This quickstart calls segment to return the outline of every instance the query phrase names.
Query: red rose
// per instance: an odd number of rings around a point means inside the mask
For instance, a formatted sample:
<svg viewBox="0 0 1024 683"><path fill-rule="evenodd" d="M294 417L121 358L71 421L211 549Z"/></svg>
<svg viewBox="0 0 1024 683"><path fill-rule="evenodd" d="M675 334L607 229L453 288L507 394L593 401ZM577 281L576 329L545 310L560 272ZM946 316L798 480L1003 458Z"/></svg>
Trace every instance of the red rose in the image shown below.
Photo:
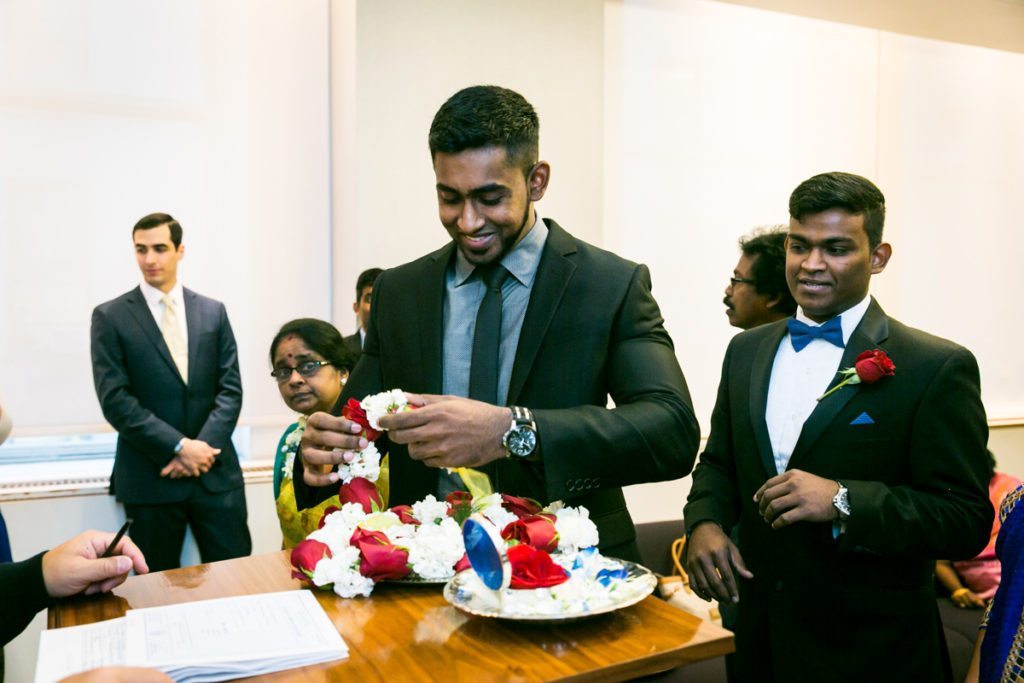
<svg viewBox="0 0 1024 683"><path fill-rule="evenodd" d="M331 514L335 512L339 511L340 507L331 505L324 509L317 528L320 529L326 524L326 518Z"/></svg>
<svg viewBox="0 0 1024 683"><path fill-rule="evenodd" d="M862 352L856 359L855 364L856 373L860 379L861 383L872 384L887 376L893 376L895 368L894 364L884 351L877 349Z"/></svg>
<svg viewBox="0 0 1024 683"><path fill-rule="evenodd" d="M363 436L370 441L375 441L381 436L382 432L374 429L370 425L365 412L361 406L360 400L350 398L342 410L342 416L347 419L360 425L363 429Z"/></svg>
<svg viewBox="0 0 1024 683"><path fill-rule="evenodd" d="M311 581L317 563L322 559L332 557L331 551L327 545L316 540L306 539L296 545L291 551L290 560L293 568L292 577L300 580Z"/></svg>
<svg viewBox="0 0 1024 683"><path fill-rule="evenodd" d="M465 520L472 512L472 495L466 491L455 491L450 493L446 497L446 501L449 505L448 516L452 517L461 526Z"/></svg>
<svg viewBox="0 0 1024 683"><path fill-rule="evenodd" d="M347 484L342 484L339 489L339 498L342 505L349 503L359 503L367 514L382 510L384 506L380 493L373 482L361 477L355 477Z"/></svg>
<svg viewBox="0 0 1024 683"><path fill-rule="evenodd" d="M510 587L514 589L527 589L556 586L568 580L569 576L567 572L553 561L548 553L523 544L510 547L507 552L511 567L512 574Z"/></svg>
<svg viewBox="0 0 1024 683"><path fill-rule="evenodd" d="M529 498L511 496L506 494L501 494L502 506L507 510L520 518L531 515L536 515L541 511L542 507L537 501Z"/></svg>
<svg viewBox="0 0 1024 683"><path fill-rule="evenodd" d="M391 543L384 532L357 528L350 540L351 545L358 548L361 554L360 571L362 575L375 581L386 579L401 579L408 575L410 571L408 563L408 551Z"/></svg>
<svg viewBox="0 0 1024 683"><path fill-rule="evenodd" d="M398 516L401 523L418 525L421 523L413 515L412 507L408 505L401 505L397 506L394 506L389 510Z"/></svg>
<svg viewBox="0 0 1024 683"><path fill-rule="evenodd" d="M501 532L502 538L508 541L514 541L531 546L539 550L550 552L556 550L558 543L558 536L555 527L556 516L552 514L540 514L527 516L508 524Z"/></svg>

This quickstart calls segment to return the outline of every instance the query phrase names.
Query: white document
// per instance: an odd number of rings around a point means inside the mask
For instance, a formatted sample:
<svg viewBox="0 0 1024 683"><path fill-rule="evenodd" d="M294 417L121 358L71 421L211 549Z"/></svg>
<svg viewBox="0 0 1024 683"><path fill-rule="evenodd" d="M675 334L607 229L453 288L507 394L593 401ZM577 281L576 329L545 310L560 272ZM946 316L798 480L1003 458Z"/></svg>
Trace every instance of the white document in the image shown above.
<svg viewBox="0 0 1024 683"><path fill-rule="evenodd" d="M48 683L64 676L96 666L116 664L157 668L177 681L221 681L345 658L349 652L341 636L309 590L297 590L193 602L127 611L125 618L96 624L44 632L41 640L36 683ZM72 651L93 653L99 648L89 641L98 638L85 630L121 621L119 645L110 644L110 661L100 661L98 655L78 655L63 669L49 668L41 678L45 659L54 657L46 648L50 633L61 636L58 646Z"/></svg>
<svg viewBox="0 0 1024 683"><path fill-rule="evenodd" d="M86 625L50 630L45 630L41 633L35 679L36 683L52 683L75 673L99 667L124 665L126 621L124 617Z"/></svg>

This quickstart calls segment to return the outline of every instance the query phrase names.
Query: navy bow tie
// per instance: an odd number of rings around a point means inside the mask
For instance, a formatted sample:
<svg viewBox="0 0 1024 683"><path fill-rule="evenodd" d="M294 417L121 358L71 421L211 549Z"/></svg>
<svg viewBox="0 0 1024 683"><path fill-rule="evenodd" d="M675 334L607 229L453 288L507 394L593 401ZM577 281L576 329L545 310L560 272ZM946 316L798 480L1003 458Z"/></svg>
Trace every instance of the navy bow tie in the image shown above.
<svg viewBox="0 0 1024 683"><path fill-rule="evenodd" d="M793 318L788 319L787 323L793 348L797 352L801 352L813 339L822 339L840 348L845 347L841 323L841 318L837 316L819 326L811 326Z"/></svg>

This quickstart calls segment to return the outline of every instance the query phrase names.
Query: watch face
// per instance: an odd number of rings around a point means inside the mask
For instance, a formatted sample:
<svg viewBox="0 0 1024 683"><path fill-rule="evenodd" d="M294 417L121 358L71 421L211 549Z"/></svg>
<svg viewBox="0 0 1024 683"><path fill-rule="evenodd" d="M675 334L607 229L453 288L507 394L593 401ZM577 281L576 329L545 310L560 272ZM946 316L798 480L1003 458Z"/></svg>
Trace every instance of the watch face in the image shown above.
<svg viewBox="0 0 1024 683"><path fill-rule="evenodd" d="M517 456L524 457L532 453L536 446L536 435L531 429L521 426L514 429L509 433L507 444L509 450Z"/></svg>

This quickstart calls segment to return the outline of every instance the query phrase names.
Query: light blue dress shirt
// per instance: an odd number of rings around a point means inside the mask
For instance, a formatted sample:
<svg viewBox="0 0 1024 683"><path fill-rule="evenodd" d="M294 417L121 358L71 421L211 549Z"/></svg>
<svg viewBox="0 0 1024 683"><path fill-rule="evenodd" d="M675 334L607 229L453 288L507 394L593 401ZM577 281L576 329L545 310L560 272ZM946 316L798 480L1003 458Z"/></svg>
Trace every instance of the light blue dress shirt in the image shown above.
<svg viewBox="0 0 1024 683"><path fill-rule="evenodd" d="M444 302L443 363L443 394L468 397L473 340L477 312L486 290L485 285L461 251L456 250L456 257L446 272L446 289ZM502 287L502 304L497 395L501 406L507 402L512 369L525 315L548 232L547 226L538 216L533 226L524 238L502 258L501 263L510 273Z"/></svg>

